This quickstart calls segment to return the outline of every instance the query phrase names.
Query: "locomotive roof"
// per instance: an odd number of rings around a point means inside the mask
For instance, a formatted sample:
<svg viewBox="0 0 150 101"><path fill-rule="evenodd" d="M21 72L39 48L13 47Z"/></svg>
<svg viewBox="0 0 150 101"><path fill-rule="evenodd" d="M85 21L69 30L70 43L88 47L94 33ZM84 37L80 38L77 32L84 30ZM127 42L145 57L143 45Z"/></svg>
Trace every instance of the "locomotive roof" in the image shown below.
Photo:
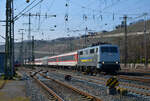
<svg viewBox="0 0 150 101"><path fill-rule="evenodd" d="M119 47L117 45L107 44L103 44L101 45L93 46L85 48L78 50L79 51L85 50L88 49L95 48L103 46L108 46Z"/></svg>

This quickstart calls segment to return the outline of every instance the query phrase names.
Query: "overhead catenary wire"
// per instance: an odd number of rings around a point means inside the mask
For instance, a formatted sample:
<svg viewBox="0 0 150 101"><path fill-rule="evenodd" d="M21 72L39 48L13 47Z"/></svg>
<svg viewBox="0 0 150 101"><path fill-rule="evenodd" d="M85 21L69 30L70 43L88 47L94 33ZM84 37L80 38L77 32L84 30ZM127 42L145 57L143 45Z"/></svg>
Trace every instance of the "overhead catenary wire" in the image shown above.
<svg viewBox="0 0 150 101"><path fill-rule="evenodd" d="M6 39L4 36L0 35L1 38Z"/></svg>
<svg viewBox="0 0 150 101"><path fill-rule="evenodd" d="M40 30L40 26L41 24L40 25L41 21L40 23L41 19L41 15L40 17L41 13L41 5L40 3L39 12L39 19L38 26L38 30Z"/></svg>
<svg viewBox="0 0 150 101"><path fill-rule="evenodd" d="M50 4L49 9L46 10L46 12L51 10L51 9L53 5L56 0L52 0L52 2ZM43 24L45 19L43 19L40 23L41 26ZM48 7L47 6L47 8L48 8Z"/></svg>
<svg viewBox="0 0 150 101"><path fill-rule="evenodd" d="M40 1L36 3L36 4L26 11L19 16L14 19L14 21L18 20L18 19L31 10L42 2L44 1L42 0L40 0Z"/></svg>
<svg viewBox="0 0 150 101"><path fill-rule="evenodd" d="M33 1L21 11L19 11L21 12L17 14L14 18L14 19L21 15L24 11L32 5L36 0Z"/></svg>
<svg viewBox="0 0 150 101"><path fill-rule="evenodd" d="M57 0L51 0L53 1L49 4L51 5L47 7L47 11L50 11L52 7L54 4L54 2Z"/></svg>
<svg viewBox="0 0 150 101"><path fill-rule="evenodd" d="M120 13L116 12L118 13L105 11L107 9L116 5L122 1L124 0L119 0L119 2L117 1L113 3L112 4L105 7L101 10L97 10L97 9L90 8L87 6L83 6L80 4L74 1L72 1L73 3L81 8L86 9L100 13L108 14L113 15L113 14L116 15L122 15L120 16L127 14L125 15L130 15L137 16L142 14L140 13ZM150 16L150 12L148 15Z"/></svg>
<svg viewBox="0 0 150 101"><path fill-rule="evenodd" d="M87 9L101 14L96 14L99 15L99 20L100 18L102 22L103 17L104 19L105 14L111 15L112 17L113 22L115 20L120 20L115 17L119 17L116 15L120 15L118 16L122 15L120 16L127 14L125 15L135 16L136 19L136 17L141 15L141 13L134 13L136 14L132 13L121 13L123 12L119 13L117 11L117 13L113 11L113 12L104 11L104 10L113 6L119 3L117 2L115 2L110 5L107 6L103 8L102 12L100 12L100 10L89 8L89 6L83 6L80 4L75 2L76 5L84 9ZM121 0L118 1L121 2ZM74 2L74 1L73 0L73 2Z"/></svg>
<svg viewBox="0 0 150 101"><path fill-rule="evenodd" d="M14 12L18 11L17 15L18 14L20 13L21 8L24 9L24 6L22 6L27 4L28 3L24 2L19 3L17 2L21 0L14 0Z"/></svg>
<svg viewBox="0 0 150 101"><path fill-rule="evenodd" d="M65 5L66 9L65 18L64 16L65 22L65 28L67 32L71 29L68 28L69 24L68 26L69 16L69 10L70 2L69 1L71 0L66 0L66 4Z"/></svg>
<svg viewBox="0 0 150 101"><path fill-rule="evenodd" d="M93 20L94 20L98 17L95 17L99 14L96 14L96 11L98 13L101 11L97 10L94 9L88 7L90 6L82 6L82 5L77 3L73 1L72 2L83 9L86 9L90 11L94 12L95 14L92 15ZM88 21L86 20L88 20L90 15L88 17L88 14L84 13L83 16L83 21L84 23ZM102 13L99 17L101 20L102 21L103 20L103 16ZM113 16L114 17L114 13L115 12L111 13ZM80 24L79 26L81 26ZM114 4L114 3L113 2L113 4ZM105 9L105 8L104 7L104 9ZM96 23L96 22L95 21L95 23ZM83 23L82 22L82 24L83 24ZM114 19L114 18L113 18L113 19Z"/></svg>
<svg viewBox="0 0 150 101"><path fill-rule="evenodd" d="M120 0L119 1L118 3L118 1L114 3L113 3L110 5L105 7L101 10L94 9L90 8L87 6L83 6L80 4L74 1L71 2L74 2L74 4L81 7L82 8L86 9L97 12L103 12L104 10L109 8L115 5L120 2L122 1Z"/></svg>
<svg viewBox="0 0 150 101"><path fill-rule="evenodd" d="M116 14L122 15L122 12L119 13L119 12L112 12L110 11L110 12L109 11L106 11L107 12L103 11L105 14L110 14L111 15L111 20L113 18L113 14L115 15L115 21L118 20ZM94 11L95 12L95 20L97 20L97 15L98 15L97 12L100 11L97 9L97 11L95 11L96 9ZM97 21L97 22L94 23L103 24L104 20L103 20L103 22L101 23ZM42 24L43 22L42 20L46 20L46 19L42 19L40 24ZM79 26L82 26L84 24L79 22L80 23ZM103 18L106 16L104 14L102 14ZM49 3L46 3L50 5L51 4L49 0ZM87 8L88 6L85 6ZM72 15L72 12L71 12L71 15ZM70 27L70 29L73 29ZM80 30L81 28L79 27ZM53 2L54 0L52 0ZM44 21L46 23L46 21ZM101 27L99 27L100 29ZM81 4L84 5L84 4ZM51 5L50 8L51 8ZM139 15L139 14L136 14ZM78 15L78 16L80 16ZM89 18L89 16L88 17ZM41 27L43 27L41 26ZM43 4L43 3L42 3ZM73 5L73 4L72 4ZM84 8L83 8L84 9ZM92 9L92 8L91 8ZM85 9L86 10L86 9ZM93 10L92 10L93 11ZM89 13L90 14L90 13ZM127 14L128 15L128 14ZM133 15L133 14L132 14ZM81 15L82 16L82 15ZM136 16L136 15L135 15ZM72 17L72 16L71 16ZM90 19L89 19L90 20ZM99 19L100 20L100 19ZM72 21L72 20L71 20ZM64 23L64 22L63 22ZM70 23L70 22L69 22ZM78 23L77 23L78 24ZM60 26L60 25L59 26ZM93 25L92 25L93 26ZM62 27L62 26L61 26Z"/></svg>

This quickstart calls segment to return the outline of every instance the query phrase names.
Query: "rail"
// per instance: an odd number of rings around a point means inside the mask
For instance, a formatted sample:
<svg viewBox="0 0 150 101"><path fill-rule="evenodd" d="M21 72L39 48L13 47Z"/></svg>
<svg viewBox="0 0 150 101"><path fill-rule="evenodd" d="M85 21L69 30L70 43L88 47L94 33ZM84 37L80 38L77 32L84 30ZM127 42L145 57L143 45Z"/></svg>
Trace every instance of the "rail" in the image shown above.
<svg viewBox="0 0 150 101"><path fill-rule="evenodd" d="M31 78L35 79L36 82L41 86L49 93L55 97L56 100L57 98L57 101L65 101L63 99L52 90L39 80L34 76Z"/></svg>
<svg viewBox="0 0 150 101"><path fill-rule="evenodd" d="M70 89L71 89L76 92L80 94L80 95L87 96L87 98L91 99L93 101L103 101L101 99L95 96L88 93L82 91L78 89L67 84L63 83L62 82L51 78L44 75L40 73L39 74L47 79L49 79L58 83L59 84L64 86Z"/></svg>
<svg viewBox="0 0 150 101"><path fill-rule="evenodd" d="M120 82L120 86L121 84L122 88L126 88L129 92L142 95L149 96L150 96L150 93L144 92L144 90L146 90L150 92L150 87L142 85L132 84L130 83ZM105 83L107 79L101 77L99 78L91 76L89 78L91 79L84 78L80 76L71 76L77 78L81 80L86 80L86 81L98 84L105 85ZM60 73L63 74L65 75L65 73ZM123 79L122 77L121 79ZM136 87L136 91L135 89ZM119 77L120 79L120 76Z"/></svg>

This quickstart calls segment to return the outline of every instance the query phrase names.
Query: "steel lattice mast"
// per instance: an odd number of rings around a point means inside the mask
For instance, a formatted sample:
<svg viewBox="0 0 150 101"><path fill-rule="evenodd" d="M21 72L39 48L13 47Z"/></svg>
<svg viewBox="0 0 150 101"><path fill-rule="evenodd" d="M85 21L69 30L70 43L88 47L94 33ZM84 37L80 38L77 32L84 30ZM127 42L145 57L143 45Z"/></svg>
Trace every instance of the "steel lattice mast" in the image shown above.
<svg viewBox="0 0 150 101"><path fill-rule="evenodd" d="M13 13L13 0L6 0L6 35L5 50L6 55L5 58L5 79L9 79L13 77L14 69L14 28Z"/></svg>

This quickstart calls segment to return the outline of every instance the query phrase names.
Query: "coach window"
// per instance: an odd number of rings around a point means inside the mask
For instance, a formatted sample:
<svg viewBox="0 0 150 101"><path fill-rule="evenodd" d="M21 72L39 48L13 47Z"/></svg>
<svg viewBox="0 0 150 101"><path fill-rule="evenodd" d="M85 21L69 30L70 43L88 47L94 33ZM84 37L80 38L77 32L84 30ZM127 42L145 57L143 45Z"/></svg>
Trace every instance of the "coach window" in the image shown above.
<svg viewBox="0 0 150 101"><path fill-rule="evenodd" d="M90 49L90 53L93 54L94 53L94 49Z"/></svg>
<svg viewBox="0 0 150 101"><path fill-rule="evenodd" d="M80 51L80 55L83 55L83 51Z"/></svg>

